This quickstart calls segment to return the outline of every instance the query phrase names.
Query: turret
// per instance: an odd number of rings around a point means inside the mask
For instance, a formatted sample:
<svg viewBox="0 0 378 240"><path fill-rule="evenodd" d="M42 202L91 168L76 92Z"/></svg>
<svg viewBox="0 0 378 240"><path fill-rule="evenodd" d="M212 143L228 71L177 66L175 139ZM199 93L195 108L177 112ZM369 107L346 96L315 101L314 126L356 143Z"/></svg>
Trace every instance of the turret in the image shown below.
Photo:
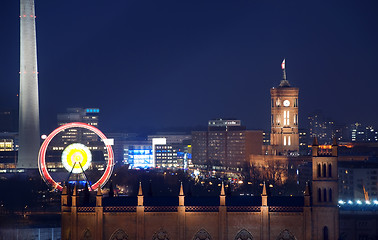
<svg viewBox="0 0 378 240"><path fill-rule="evenodd" d="M224 185L223 180L221 185L220 200L220 206L224 206L226 205L225 201L226 201L225 191L224 189Z"/></svg>
<svg viewBox="0 0 378 240"><path fill-rule="evenodd" d="M70 197L68 188L66 184L64 184L63 189L61 196L61 206L69 206L69 199Z"/></svg>
<svg viewBox="0 0 378 240"><path fill-rule="evenodd" d="M312 149L312 156L318 156L319 145L318 142L316 135L313 140Z"/></svg>
<svg viewBox="0 0 378 240"><path fill-rule="evenodd" d="M78 196L77 190L77 186L76 183L73 190L72 199L72 207L77 207L77 202L78 204L77 200Z"/></svg>
<svg viewBox="0 0 378 240"><path fill-rule="evenodd" d="M102 207L102 199L103 195L102 194L101 186L100 183L97 190L96 199L96 207Z"/></svg>
<svg viewBox="0 0 378 240"><path fill-rule="evenodd" d="M143 206L144 202L144 197L143 195L141 182L139 182L139 187L138 194L137 199L138 197L138 206Z"/></svg>
<svg viewBox="0 0 378 240"><path fill-rule="evenodd" d="M181 184L179 194L179 206L184 206L184 201L185 195L184 197L183 185L181 181Z"/></svg>
<svg viewBox="0 0 378 240"><path fill-rule="evenodd" d="M268 206L267 201L267 194L266 185L264 181L262 193L261 195L262 199L262 206Z"/></svg>
<svg viewBox="0 0 378 240"><path fill-rule="evenodd" d="M310 205L310 191L308 182L306 182L306 186L304 194L304 205L305 207L309 207Z"/></svg>
<svg viewBox="0 0 378 240"><path fill-rule="evenodd" d="M338 155L338 148L337 139L335 138L333 138L332 151L332 156L337 157Z"/></svg>

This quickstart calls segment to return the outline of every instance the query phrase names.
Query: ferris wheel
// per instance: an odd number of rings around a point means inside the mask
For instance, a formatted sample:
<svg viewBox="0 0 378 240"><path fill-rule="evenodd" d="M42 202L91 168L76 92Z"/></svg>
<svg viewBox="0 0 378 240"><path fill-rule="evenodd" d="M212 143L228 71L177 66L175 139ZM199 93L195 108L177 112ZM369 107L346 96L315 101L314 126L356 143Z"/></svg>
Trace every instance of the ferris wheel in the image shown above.
<svg viewBox="0 0 378 240"><path fill-rule="evenodd" d="M105 185L109 179L112 173L114 165L114 154L110 142L102 132L94 126L78 122L74 122L60 126L47 136L40 149L38 157L38 166L40 174L44 181L56 189L63 190L63 182L78 181L80 180L85 182L90 190L94 190ZM72 133L77 134L84 134L84 137L77 137L65 141L64 136L72 137ZM90 141L86 141L85 136L90 136L92 141L98 145L94 146ZM87 172L94 172L97 174L88 176Z"/></svg>

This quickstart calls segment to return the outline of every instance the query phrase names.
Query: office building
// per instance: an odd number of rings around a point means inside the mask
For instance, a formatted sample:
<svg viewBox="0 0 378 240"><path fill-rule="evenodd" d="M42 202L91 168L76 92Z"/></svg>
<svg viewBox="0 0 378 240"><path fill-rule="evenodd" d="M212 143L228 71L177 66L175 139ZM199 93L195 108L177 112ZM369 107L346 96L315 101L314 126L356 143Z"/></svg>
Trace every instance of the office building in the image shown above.
<svg viewBox="0 0 378 240"><path fill-rule="evenodd" d="M263 141L263 132L248 130L242 125L240 120L228 120L218 119L209 121L208 131L192 131L192 161L195 167L212 169L213 170L221 170L242 171L248 164L250 154L261 154Z"/></svg>
<svg viewBox="0 0 378 240"><path fill-rule="evenodd" d="M60 126L72 122L80 122L88 124L93 126L97 128L99 127L99 120L100 110L97 108L67 108L66 113L62 113L57 115L57 125ZM90 142L94 142L98 141L98 137L95 133L85 129L70 128L61 135L61 139L64 144L72 143L77 142L84 142L88 144Z"/></svg>
<svg viewBox="0 0 378 240"><path fill-rule="evenodd" d="M179 144L174 144L155 145L155 162L156 168L167 169L188 169L189 165L191 165L191 145L183 144Z"/></svg>

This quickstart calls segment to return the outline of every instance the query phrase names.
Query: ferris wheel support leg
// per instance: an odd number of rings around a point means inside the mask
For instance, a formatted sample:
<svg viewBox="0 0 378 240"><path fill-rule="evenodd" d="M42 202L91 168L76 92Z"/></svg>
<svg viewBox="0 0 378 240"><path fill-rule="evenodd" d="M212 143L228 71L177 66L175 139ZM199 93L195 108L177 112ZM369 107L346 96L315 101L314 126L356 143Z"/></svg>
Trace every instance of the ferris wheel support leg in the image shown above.
<svg viewBox="0 0 378 240"><path fill-rule="evenodd" d="M76 164L76 162L75 162L66 180L66 181L69 185L69 179L71 175Z"/></svg>
<svg viewBox="0 0 378 240"><path fill-rule="evenodd" d="M88 187L89 185L91 192L93 190L92 187L92 186L89 181L85 173L85 171L84 171L82 166L80 162L79 161L79 166L80 166L83 173L85 177L85 179L88 184Z"/></svg>

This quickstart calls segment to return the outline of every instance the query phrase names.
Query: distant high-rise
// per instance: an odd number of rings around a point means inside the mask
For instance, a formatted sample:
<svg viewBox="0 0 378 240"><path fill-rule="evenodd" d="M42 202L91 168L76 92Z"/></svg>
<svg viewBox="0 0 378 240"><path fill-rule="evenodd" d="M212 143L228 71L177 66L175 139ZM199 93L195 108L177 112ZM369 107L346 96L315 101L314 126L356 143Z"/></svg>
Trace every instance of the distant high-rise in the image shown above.
<svg viewBox="0 0 378 240"><path fill-rule="evenodd" d="M194 166L202 168L206 167L215 170L220 170L243 171L247 165L250 154L261 154L263 139L263 131L258 131L246 130L246 127L241 125L241 120L219 119L214 120L210 120L208 124L208 131L192 131L192 159Z"/></svg>
<svg viewBox="0 0 378 240"><path fill-rule="evenodd" d="M36 32L35 17L34 0L20 0L20 82L19 105L19 139L18 168L37 168L37 161L40 144L39 113L38 86L38 79L36 41Z"/></svg>
<svg viewBox="0 0 378 240"><path fill-rule="evenodd" d="M57 119L58 127L72 122L82 122L93 126L97 128L99 127L99 122L100 108L67 108L66 113L62 113L57 115ZM86 142L87 145L90 142L94 142L99 141L98 136L94 132L84 129L73 129L75 128L66 130L61 136L64 145L75 142Z"/></svg>

